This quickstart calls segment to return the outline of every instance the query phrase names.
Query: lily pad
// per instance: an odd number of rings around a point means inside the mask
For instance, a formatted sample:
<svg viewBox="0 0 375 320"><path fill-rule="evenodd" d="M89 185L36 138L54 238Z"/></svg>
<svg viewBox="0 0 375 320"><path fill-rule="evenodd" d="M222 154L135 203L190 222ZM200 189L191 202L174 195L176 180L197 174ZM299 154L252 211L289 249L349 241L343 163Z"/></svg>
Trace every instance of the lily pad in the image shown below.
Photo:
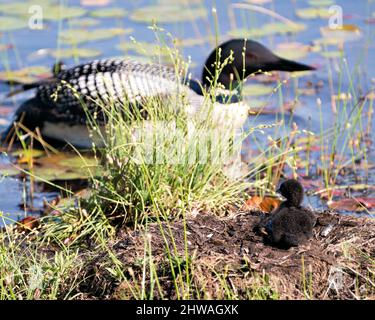
<svg viewBox="0 0 375 320"><path fill-rule="evenodd" d="M32 159L39 158L45 155L45 152L41 150L33 149L28 149L24 150L19 150L12 152L12 156L18 157L17 162L20 163L27 163Z"/></svg>
<svg viewBox="0 0 375 320"><path fill-rule="evenodd" d="M343 55L344 54L340 51L328 51L324 52L319 53L324 57L328 59L332 59L341 58Z"/></svg>
<svg viewBox="0 0 375 320"><path fill-rule="evenodd" d="M17 175L26 171L37 181L48 181L81 179L85 179L89 178L91 174L96 175L100 174L98 164L95 158L87 156L80 156L75 154L65 153L60 153L49 156L40 156L40 153L33 162L34 164L32 171L28 168L24 161L18 165L9 165L0 167L0 175ZM37 150L33 150L33 152L38 152ZM23 151L20 151L22 155Z"/></svg>
<svg viewBox="0 0 375 320"><path fill-rule="evenodd" d="M50 76L50 69L44 66L34 66L32 67L28 67L21 69L13 71L6 71L0 72L0 80L8 82L19 83L25 84L28 83L32 83L43 78Z"/></svg>
<svg viewBox="0 0 375 320"><path fill-rule="evenodd" d="M307 54L311 51L311 47L309 46L298 43L288 43L280 45L279 45L274 52L281 57L292 60L299 60L307 56Z"/></svg>
<svg viewBox="0 0 375 320"><path fill-rule="evenodd" d="M0 12L3 12L4 14L21 16L27 18L30 16L29 8L33 5L39 5L42 9L43 19L50 20L58 20L63 19L76 18L85 15L87 11L77 6L66 6L62 5L54 4L50 1L42 1L37 1L20 2L10 3L6 3L0 4Z"/></svg>
<svg viewBox="0 0 375 320"><path fill-rule="evenodd" d="M1 16L0 19L0 32L16 30L21 29L28 27L28 24L26 19L24 19L16 17L7 17Z"/></svg>
<svg viewBox="0 0 375 320"><path fill-rule="evenodd" d="M134 29L110 28L108 29L96 29L92 30L78 29L72 29L61 32L59 36L63 42L76 45L82 43L96 41L109 39L116 36L130 34Z"/></svg>
<svg viewBox="0 0 375 320"><path fill-rule="evenodd" d="M316 18L326 19L330 17L331 17L332 14L329 12L329 8L325 7L321 7L315 8L316 7L313 7L309 8L305 8L296 10L296 14L299 18L304 19L318 19Z"/></svg>
<svg viewBox="0 0 375 320"><path fill-rule="evenodd" d="M321 27L320 29L321 33L324 38L334 38L338 39L342 42L349 41L355 41L360 39L363 35L361 29L354 25L343 25L342 28L336 29L335 29L328 27Z"/></svg>
<svg viewBox="0 0 375 320"><path fill-rule="evenodd" d="M254 97L255 96L260 96L269 95L273 93L274 92L274 88L272 87L259 84L250 84L252 85L248 85L244 86L242 93L245 96L250 96Z"/></svg>
<svg viewBox="0 0 375 320"><path fill-rule="evenodd" d="M82 18L78 19L75 19L69 20L68 25L71 27L80 27L78 28L90 27L98 25L100 22L100 20L92 18Z"/></svg>
<svg viewBox="0 0 375 320"><path fill-rule="evenodd" d="M94 17L105 18L121 18L126 16L127 12L123 8L111 7L113 8L108 8L96 10L90 12L90 15Z"/></svg>
<svg viewBox="0 0 375 320"><path fill-rule="evenodd" d="M177 23L186 21L190 21L198 19L207 17L207 10L203 7L189 7L181 5L166 5L158 6L149 6L137 9L130 14L130 19L137 22L149 23L153 22L162 23Z"/></svg>
<svg viewBox="0 0 375 320"><path fill-rule="evenodd" d="M332 0L310 0L308 1L309 5L314 6L320 7L325 6L330 6L335 4L336 3Z"/></svg>
<svg viewBox="0 0 375 320"><path fill-rule="evenodd" d="M52 6L48 7L48 6L43 9L43 18L49 20L55 20L68 19L80 17L86 14L87 10L80 8L82 7L70 7L58 5L59 6Z"/></svg>
<svg viewBox="0 0 375 320"><path fill-rule="evenodd" d="M297 33L302 31L306 29L306 25L302 24L296 24L274 23L266 24L259 28L250 28L252 29L244 28L236 29L229 31L229 35L233 37L240 38L259 38L271 35L281 34Z"/></svg>
<svg viewBox="0 0 375 320"><path fill-rule="evenodd" d="M72 57L87 58L92 58L100 56L102 52L98 50L85 48L66 48L68 49L51 50L50 53L52 56L58 59L64 59Z"/></svg>

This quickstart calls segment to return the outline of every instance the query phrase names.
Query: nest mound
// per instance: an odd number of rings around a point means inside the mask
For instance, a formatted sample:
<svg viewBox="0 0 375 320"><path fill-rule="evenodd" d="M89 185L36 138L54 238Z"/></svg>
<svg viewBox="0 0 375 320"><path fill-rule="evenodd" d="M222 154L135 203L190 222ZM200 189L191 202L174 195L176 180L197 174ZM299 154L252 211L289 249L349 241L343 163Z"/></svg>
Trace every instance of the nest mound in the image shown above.
<svg viewBox="0 0 375 320"><path fill-rule="evenodd" d="M270 299L274 298L287 299L346 299L375 298L375 220L371 219L340 215L328 212L320 213L313 237L305 245L284 250L275 248L266 243L263 237L252 230L263 214L258 212L237 213L223 219L210 214L201 214L187 218L186 223L179 221L150 224L146 230L129 232L122 230L110 246L129 280L121 283L116 283L108 270L113 266L113 258L109 258L108 254L100 253L91 258L86 271L82 289L91 298L129 299L134 297L134 288L145 280L147 290L153 291L152 298L176 299L177 297L210 299ZM187 291L186 279L191 282Z"/></svg>

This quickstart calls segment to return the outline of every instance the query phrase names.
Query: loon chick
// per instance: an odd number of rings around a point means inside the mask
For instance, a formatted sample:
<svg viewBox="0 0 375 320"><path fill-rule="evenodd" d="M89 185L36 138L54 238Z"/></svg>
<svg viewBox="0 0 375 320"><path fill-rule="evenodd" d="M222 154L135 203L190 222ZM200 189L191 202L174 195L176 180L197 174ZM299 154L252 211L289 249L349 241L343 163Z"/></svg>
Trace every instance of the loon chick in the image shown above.
<svg viewBox="0 0 375 320"><path fill-rule="evenodd" d="M181 92L187 97L188 106L187 111L188 115L196 114L204 109L203 105L208 102L202 95L202 89L195 80L191 81L191 88L187 79L181 79L174 69L156 64L144 63L126 59L105 59L86 63L66 70L62 65L54 67L55 75L34 85L37 89L34 97L24 102L17 110L15 116L15 122L22 121L23 125L32 130L38 127L44 137L68 142L78 147L90 147L92 142L88 130L89 117L93 117L103 129L106 122L106 115L102 108L110 103L120 110L124 110L124 106L136 104L138 107L151 98L173 99L178 105ZM227 89L231 89L232 85L228 79L233 79L235 75L245 70L244 78L259 70L267 71L274 70L292 71L315 70L312 67L280 58L259 43L250 40L234 39L220 45L222 59L226 58L232 50L234 59L230 65L225 67L219 77L219 81ZM242 127L248 116L248 106L242 103L235 106L214 103L212 115L220 123L232 123L237 127ZM214 63L218 47L210 55L206 62L202 77L202 86L209 87L210 83L209 79L215 75L216 69ZM0 137L0 141L4 141L12 129L11 125ZM244 65L243 51L246 55ZM25 89L33 88L32 84ZM203 113L203 117L209 113ZM235 81L240 83L241 79Z"/></svg>
<svg viewBox="0 0 375 320"><path fill-rule="evenodd" d="M267 235L267 240L271 242L274 246L285 249L302 244L313 236L312 230L316 223L317 219L314 213L306 209L301 206L303 199L304 190L302 185L296 180L291 179L282 183L278 191L286 200L271 214L263 219L256 225L255 230L262 231Z"/></svg>

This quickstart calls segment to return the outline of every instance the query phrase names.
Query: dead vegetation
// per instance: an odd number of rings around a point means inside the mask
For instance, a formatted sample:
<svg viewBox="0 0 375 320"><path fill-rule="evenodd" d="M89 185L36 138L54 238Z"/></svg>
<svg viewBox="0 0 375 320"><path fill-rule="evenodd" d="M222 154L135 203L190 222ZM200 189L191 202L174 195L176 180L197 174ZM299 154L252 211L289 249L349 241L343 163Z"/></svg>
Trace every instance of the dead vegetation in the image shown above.
<svg viewBox="0 0 375 320"><path fill-rule="evenodd" d="M168 223L150 223L146 230L129 232L122 230L118 233L116 240L109 244L110 253L92 252L82 255L86 259L79 296L83 298L118 299L146 298L167 299L185 298L200 299L375 299L375 220L366 218L346 216L328 212L321 213L314 231L314 238L302 246L285 250L274 248L265 243L264 239L253 231L253 227L262 214L258 212L236 213L226 218L221 218L208 214L197 214L188 218L185 225L182 220ZM122 268L127 280L118 282L114 275L117 267Z"/></svg>

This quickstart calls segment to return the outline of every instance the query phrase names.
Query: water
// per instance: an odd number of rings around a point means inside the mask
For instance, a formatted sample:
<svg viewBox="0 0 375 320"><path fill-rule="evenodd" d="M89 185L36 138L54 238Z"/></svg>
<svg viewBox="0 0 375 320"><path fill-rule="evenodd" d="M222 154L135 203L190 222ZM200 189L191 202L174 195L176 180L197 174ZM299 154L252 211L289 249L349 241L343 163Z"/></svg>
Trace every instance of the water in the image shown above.
<svg viewBox="0 0 375 320"><path fill-rule="evenodd" d="M343 0L335 2L343 8L344 24L355 24L364 32L361 40L345 43L345 51L349 72L341 77L337 67L339 62L331 63L333 84L336 94L340 85L342 92L348 92L350 86L349 73L353 78L355 91L369 92L374 86L375 63L370 63L375 59L374 25L364 22L375 10L375 4L370 1L360 1ZM0 70L42 65L50 68L57 60L47 55L35 55L37 51L44 48L58 48L58 31L69 28L66 21L61 23L54 21L47 22L45 30L31 30L27 28L10 32L5 32L0 39L0 44L12 44L13 50L0 51ZM294 121L302 129L309 129L319 134L321 123L316 101L319 97L322 101L322 113L323 127L327 129L333 126L334 117L331 108L331 94L329 84L329 61L317 53L311 53L301 60L305 63L317 66L320 70L298 81L300 87L304 87L308 80L315 84L322 80L323 86L315 96L300 96L301 105L296 108L293 117L287 113L276 115L276 120L284 119L286 123ZM175 37L184 38L208 37L215 29L211 9L214 5L217 9L221 42L228 38L227 34L231 27L228 17L228 6L239 1L201 1L210 13L208 19L196 20L194 24L190 22L164 25L162 26ZM275 48L277 44L290 41L308 44L321 37L319 28L328 25L328 19L303 20L296 17L295 9L309 6L307 0L285 0L275 1L265 6L292 20L308 24L307 30L292 36L270 36L258 40L270 48ZM3 177L0 183L0 211L7 213L9 218L15 220L28 213L22 208L24 183L17 179ZM134 29L132 36L139 41L154 42L155 34L147 28L147 24L134 22L127 16L121 19L107 18L100 18L100 24L87 29L119 27ZM201 45L184 48L183 53L186 57L190 56L195 65L192 72L200 80L202 67L209 52L214 48L207 42ZM102 57L120 56L124 53L115 47L121 39L128 39L127 35L106 40L91 42L79 45L84 48L99 49ZM11 99L3 100L10 87L0 82L0 105L16 109L32 92L21 94ZM158 2L156 1L113 1L108 6L121 7L130 12L140 7ZM248 126L260 123L275 123L275 115L261 115L256 118L249 118ZM251 15L250 20L257 25L273 21L270 17L258 13ZM44 197L51 200L57 193L43 192L36 194L35 207L40 207ZM283 100L292 101L295 95L293 84L283 87ZM0 113L0 126L5 127L12 117L12 113ZM69 66L93 59L72 59L62 59ZM277 93L267 98L272 106L278 106L280 101ZM308 198L307 202L314 205L325 206L314 198ZM371 171L364 182L374 185L374 179ZM237 24L241 27L243 14L237 10ZM81 5L79 0L64 1L65 5ZM374 135L375 122L373 118L369 120L372 125L371 139ZM374 159L374 153L371 149L367 156L371 163ZM86 6L88 10L100 9L100 6ZM290 130L286 127L280 131L280 136ZM267 135L258 137L263 144ZM0 3L9 3L14 1L8 0L0 0ZM351 184L352 177L348 177L347 184ZM2 162L7 161L3 156Z"/></svg>

